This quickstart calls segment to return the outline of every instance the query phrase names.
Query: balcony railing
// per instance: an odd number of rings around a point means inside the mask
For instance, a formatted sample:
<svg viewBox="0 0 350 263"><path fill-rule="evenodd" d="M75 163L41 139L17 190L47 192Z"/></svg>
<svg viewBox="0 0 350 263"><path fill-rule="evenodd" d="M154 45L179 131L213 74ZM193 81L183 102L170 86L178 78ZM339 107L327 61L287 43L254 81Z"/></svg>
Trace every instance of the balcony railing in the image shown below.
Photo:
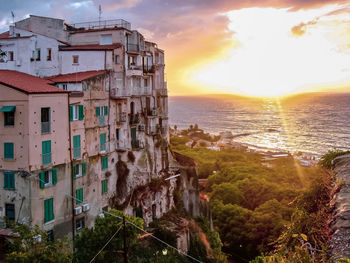
<svg viewBox="0 0 350 263"><path fill-rule="evenodd" d="M154 65L143 65L143 73L155 73L155 69Z"/></svg>
<svg viewBox="0 0 350 263"><path fill-rule="evenodd" d="M127 118L126 112L123 112L119 114L117 122L121 123L122 122L126 122Z"/></svg>
<svg viewBox="0 0 350 263"><path fill-rule="evenodd" d="M73 158L76 159L81 158L81 148L80 147L78 148L73 148Z"/></svg>
<svg viewBox="0 0 350 263"><path fill-rule="evenodd" d="M135 115L130 115L130 123L131 125L136 124L138 124L140 122L140 118L139 114L133 114Z"/></svg>
<svg viewBox="0 0 350 263"><path fill-rule="evenodd" d="M51 153L45 153L47 154L42 154L42 164L44 165L51 164L52 160L51 157Z"/></svg>
<svg viewBox="0 0 350 263"><path fill-rule="evenodd" d="M125 142L121 140L120 140L116 142L116 149L119 150L126 150L127 147L126 146Z"/></svg>
<svg viewBox="0 0 350 263"><path fill-rule="evenodd" d="M41 122L41 133L43 134L50 133L50 122Z"/></svg>
<svg viewBox="0 0 350 263"><path fill-rule="evenodd" d="M98 122L99 126L104 126L105 124L105 116L104 115L100 115L99 117L98 115Z"/></svg>
<svg viewBox="0 0 350 263"><path fill-rule="evenodd" d="M114 28L118 27L125 28L129 30L131 30L131 24L128 22L122 19L117 19L113 20L108 20L96 21L86 22L71 24L67 29L71 31L82 30L93 29L110 28Z"/></svg>
<svg viewBox="0 0 350 263"><path fill-rule="evenodd" d="M140 140L132 140L131 143L132 149L140 149L141 148L141 144Z"/></svg>
<svg viewBox="0 0 350 263"><path fill-rule="evenodd" d="M140 52L140 46L137 44L132 44L128 43L127 47L127 51L134 52Z"/></svg>
<svg viewBox="0 0 350 263"><path fill-rule="evenodd" d="M107 147L105 146L108 144L104 143L102 144L100 144L100 152L105 152Z"/></svg>

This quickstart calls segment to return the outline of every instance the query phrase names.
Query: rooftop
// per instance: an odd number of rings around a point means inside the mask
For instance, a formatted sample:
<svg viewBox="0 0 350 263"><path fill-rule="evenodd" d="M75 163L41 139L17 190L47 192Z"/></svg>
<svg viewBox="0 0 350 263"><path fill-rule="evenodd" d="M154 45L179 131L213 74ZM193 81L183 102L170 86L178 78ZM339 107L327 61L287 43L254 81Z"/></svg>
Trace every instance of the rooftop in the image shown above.
<svg viewBox="0 0 350 263"><path fill-rule="evenodd" d="M103 50L113 50L121 47L121 44L117 43L118 44L106 45L93 44L87 45L80 45L64 46L60 46L59 49L61 51L84 51Z"/></svg>
<svg viewBox="0 0 350 263"><path fill-rule="evenodd" d="M85 22L70 24L66 24L67 30L72 31L76 31L94 29L116 28L124 28L130 30L131 30L131 26L130 22L128 22L122 19L117 19L113 20L105 20L95 21Z"/></svg>
<svg viewBox="0 0 350 263"><path fill-rule="evenodd" d="M58 75L54 76L44 78L55 83L74 82L80 82L87 79L100 75L106 72L106 70L100 70L96 71L90 71L80 72L65 74Z"/></svg>
<svg viewBox="0 0 350 263"><path fill-rule="evenodd" d="M31 36L33 35L29 36L10 36L9 31L7 31L0 34L0 40L9 39L20 39L33 37Z"/></svg>
<svg viewBox="0 0 350 263"><path fill-rule="evenodd" d="M16 71L6 70L0 70L0 84L2 84L18 90L29 94L34 93L65 93L66 91L53 86L51 81L37 77L24 73Z"/></svg>

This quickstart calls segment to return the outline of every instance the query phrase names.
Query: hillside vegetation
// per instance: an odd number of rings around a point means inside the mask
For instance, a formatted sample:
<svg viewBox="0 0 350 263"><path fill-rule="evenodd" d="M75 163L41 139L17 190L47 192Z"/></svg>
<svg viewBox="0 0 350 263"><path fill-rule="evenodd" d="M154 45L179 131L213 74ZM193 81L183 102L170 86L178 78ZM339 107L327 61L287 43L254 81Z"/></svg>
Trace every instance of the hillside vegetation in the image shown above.
<svg viewBox="0 0 350 263"><path fill-rule="evenodd" d="M328 206L331 196L333 176L325 169L321 167L301 167L297 161L291 157L279 158L267 163L259 153L248 153L243 150L225 149L218 151L211 150L204 147L193 147L184 145L192 139L188 131L179 136L170 136L172 150L193 158L199 166L199 174L201 178L207 178L206 191L210 197L214 226L219 233L224 246L224 251L238 259L251 260L258 256L254 262L326 262L325 244L329 234L327 222L328 216Z"/></svg>

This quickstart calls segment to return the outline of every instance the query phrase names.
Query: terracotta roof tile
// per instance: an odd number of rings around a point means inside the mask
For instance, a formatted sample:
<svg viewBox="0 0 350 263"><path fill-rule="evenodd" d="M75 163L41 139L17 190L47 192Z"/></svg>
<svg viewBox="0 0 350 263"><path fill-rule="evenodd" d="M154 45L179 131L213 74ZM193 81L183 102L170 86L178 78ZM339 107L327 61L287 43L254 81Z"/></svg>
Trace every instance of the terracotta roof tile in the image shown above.
<svg viewBox="0 0 350 263"><path fill-rule="evenodd" d="M81 51L88 50L86 51L99 50L112 50L117 48L121 48L119 47L123 46L119 43L115 43L117 44L107 45L92 44L90 45L74 45L66 47L60 46L59 49L61 51L73 51L71 50L77 51Z"/></svg>
<svg viewBox="0 0 350 263"><path fill-rule="evenodd" d="M106 70L100 70L96 71L90 71L80 72L65 74L58 75L54 76L46 77L45 79L49 80L55 83L71 82L80 82L84 80L88 79L92 77L100 75L106 72Z"/></svg>
<svg viewBox="0 0 350 263"><path fill-rule="evenodd" d="M44 79L24 73L16 71L6 70L0 70L0 83L18 90L22 91L26 93L59 93L64 92L62 93L68 92L49 84L54 84L50 80Z"/></svg>
<svg viewBox="0 0 350 263"><path fill-rule="evenodd" d="M19 37L11 36L10 38L9 31L5 31L7 32L4 32L0 34L0 38L1 40L10 39L18 39L29 38L33 36L34 35L26 36L17 36Z"/></svg>

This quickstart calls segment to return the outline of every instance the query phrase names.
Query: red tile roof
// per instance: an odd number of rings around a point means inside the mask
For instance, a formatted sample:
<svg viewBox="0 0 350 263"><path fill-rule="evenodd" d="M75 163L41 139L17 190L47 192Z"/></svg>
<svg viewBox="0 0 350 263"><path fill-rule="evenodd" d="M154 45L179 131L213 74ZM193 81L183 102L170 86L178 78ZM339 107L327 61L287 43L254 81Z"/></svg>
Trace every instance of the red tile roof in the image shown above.
<svg viewBox="0 0 350 263"><path fill-rule="evenodd" d="M73 51L71 50L78 51L84 51L103 50L113 50L121 47L122 45L119 43L115 43L117 44L107 45L100 45L96 44L88 45L74 45L66 47L60 46L59 49L61 51Z"/></svg>
<svg viewBox="0 0 350 263"><path fill-rule="evenodd" d="M68 92L49 84L53 84L51 81L34 76L24 73L16 71L6 70L0 70L0 83L23 92L28 93L64 93Z"/></svg>
<svg viewBox="0 0 350 263"><path fill-rule="evenodd" d="M100 75L106 72L106 70L99 70L97 71L90 71L80 72L65 74L58 75L54 76L46 77L45 79L49 80L55 83L72 82L70 83L80 82L87 79Z"/></svg>

